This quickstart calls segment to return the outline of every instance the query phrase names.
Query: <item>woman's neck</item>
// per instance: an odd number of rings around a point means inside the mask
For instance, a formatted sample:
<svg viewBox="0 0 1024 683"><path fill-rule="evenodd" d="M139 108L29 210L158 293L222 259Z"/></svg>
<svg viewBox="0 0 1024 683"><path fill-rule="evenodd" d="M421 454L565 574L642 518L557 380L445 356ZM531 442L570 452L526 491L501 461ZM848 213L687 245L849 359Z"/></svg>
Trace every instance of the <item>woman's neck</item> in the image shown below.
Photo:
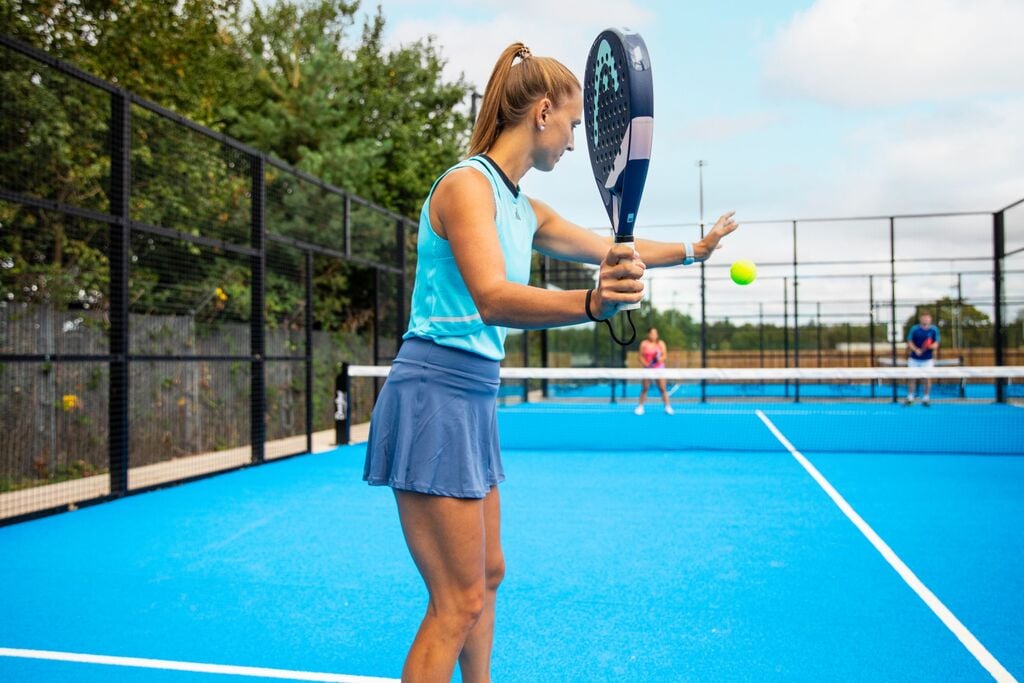
<svg viewBox="0 0 1024 683"><path fill-rule="evenodd" d="M512 182L517 186L533 165L531 150L533 142L532 137L526 139L520 128L504 131L486 153L501 169Z"/></svg>

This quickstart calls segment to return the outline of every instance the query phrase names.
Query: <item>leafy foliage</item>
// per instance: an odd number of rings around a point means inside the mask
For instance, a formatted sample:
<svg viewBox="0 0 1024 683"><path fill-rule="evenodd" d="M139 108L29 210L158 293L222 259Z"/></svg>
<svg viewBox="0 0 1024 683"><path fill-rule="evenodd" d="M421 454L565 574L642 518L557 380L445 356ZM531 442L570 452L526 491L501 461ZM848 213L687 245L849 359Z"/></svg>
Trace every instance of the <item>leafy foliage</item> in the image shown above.
<svg viewBox="0 0 1024 683"><path fill-rule="evenodd" d="M0 6L0 31L195 121L238 138L297 167L406 216L414 216L435 175L461 157L470 123L458 106L469 90L463 81L445 82L440 49L429 39L390 50L383 46L384 17L379 9L356 31L358 3L330 0L308 3L280 0L270 7L256 3L246 15L241 0L12 0ZM0 72L0 186L29 195L102 212L110 211L109 94L7 51ZM131 216L134 220L239 244L248 243L251 180L248 160L233 149L137 107L133 107ZM0 202L0 297L7 301L46 302L58 307L106 307L109 277L102 235L107 226ZM144 313L203 312L209 322L249 319L250 283L244 262L173 240L140 238L133 241L132 311ZM340 250L343 236L341 198L279 169L267 167L267 230ZM318 258L313 265L317 328L353 330L372 316L373 271ZM267 277L267 313L271 324L293 325L304 291L301 254L278 253ZM395 219L369 209L353 211L354 244L360 257L395 262Z"/></svg>

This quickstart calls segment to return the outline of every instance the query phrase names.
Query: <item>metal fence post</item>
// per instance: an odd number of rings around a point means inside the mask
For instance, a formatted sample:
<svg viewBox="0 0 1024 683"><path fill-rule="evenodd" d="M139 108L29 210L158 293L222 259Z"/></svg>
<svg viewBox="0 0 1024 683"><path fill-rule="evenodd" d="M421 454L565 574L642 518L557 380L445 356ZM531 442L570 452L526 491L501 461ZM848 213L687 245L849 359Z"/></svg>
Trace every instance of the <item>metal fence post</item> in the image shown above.
<svg viewBox="0 0 1024 683"><path fill-rule="evenodd" d="M794 331L794 367L800 368L800 346L799 323L798 288L798 259L797 236L797 221L793 220L792 225L793 276L793 309ZM794 400L799 403L800 397L800 384L799 380L794 380Z"/></svg>
<svg viewBox="0 0 1024 683"><path fill-rule="evenodd" d="M313 252L306 250L305 255L305 341L306 350L305 359L306 376L305 380L306 394L306 452L313 453L313 444L314 412L313 407L314 387L313 311Z"/></svg>
<svg viewBox="0 0 1024 683"><path fill-rule="evenodd" d="M396 258L399 270L397 288L396 315L396 338L395 353L396 357L401 347L406 323L406 274L407 264L405 219L396 219L395 231L396 241Z"/></svg>
<svg viewBox="0 0 1024 683"><path fill-rule="evenodd" d="M874 290L874 275L869 275L869 353L870 357L869 362L869 367L874 367L877 365L876 358L876 352L874 330L876 324L875 315ZM871 382L871 397L876 398L876 382Z"/></svg>
<svg viewBox="0 0 1024 683"><path fill-rule="evenodd" d="M381 308L381 298L382 276L381 269L375 266L374 271L373 305L374 315L372 349L374 365L380 365L380 331L382 315ZM374 378L374 404L380 392L381 384L379 378Z"/></svg>
<svg viewBox="0 0 1024 683"><path fill-rule="evenodd" d="M892 363L892 367L897 367L897 360L896 356L897 352L896 303L895 248L894 221L894 217L889 217L890 260L891 320L890 344L890 348ZM898 402L898 385L896 381L892 381L892 403Z"/></svg>
<svg viewBox="0 0 1024 683"><path fill-rule="evenodd" d="M529 367L529 341L528 330L524 329L522 332L522 341L521 339L523 361L522 362L522 367ZM522 386L522 398L524 403L529 403L529 379L524 379Z"/></svg>
<svg viewBox="0 0 1024 683"><path fill-rule="evenodd" d="M783 277L783 323L782 330L783 334L784 368L790 368L789 340L789 329L788 325L789 315L789 297L788 293L789 287L788 277ZM784 382L785 392L785 396L789 398L789 390L790 384L788 379Z"/></svg>
<svg viewBox="0 0 1024 683"><path fill-rule="evenodd" d="M266 406L265 365L265 290L266 268L265 227L266 192L265 179L265 161L262 154L251 155L252 165L251 192L252 201L251 212L251 245L255 252L250 258L252 280L250 340L251 366L251 385L250 408L252 461L257 464L264 461L266 430L265 418Z"/></svg>
<svg viewBox="0 0 1024 683"><path fill-rule="evenodd" d="M707 334L706 311L706 286L705 261L700 261L700 305L701 319L700 344L701 368L707 368ZM704 403L707 399L707 391L706 380L702 379L700 383L701 389L701 402ZM702 209L701 230L701 240L704 236L703 211Z"/></svg>
<svg viewBox="0 0 1024 683"><path fill-rule="evenodd" d="M993 215L993 269L994 291L994 330L993 341L996 367L1004 365L1003 307L1004 302L1003 283L1003 261L1005 250L1005 215L1002 211ZM997 379L995 383L996 401L1000 403L1005 402L1005 379Z"/></svg>
<svg viewBox="0 0 1024 683"><path fill-rule="evenodd" d="M119 496L127 493L130 452L130 434L129 401L130 385L129 362L130 347L129 326L130 315L129 292L130 246L131 138L132 121L130 96L126 92L120 91L111 95L110 141L111 145L110 196L110 212L120 220L110 225L109 273L110 277L110 345L108 421L109 439L108 447L110 490L112 495Z"/></svg>
<svg viewBox="0 0 1024 683"><path fill-rule="evenodd" d="M548 329L544 328L540 330L540 351L541 361L540 366L543 368L549 368L549 334ZM541 286L547 290L549 282L549 272L550 265L548 256L542 255L540 259L540 266ZM541 384L542 398L549 398L549 385L547 379L542 379Z"/></svg>
<svg viewBox="0 0 1024 683"><path fill-rule="evenodd" d="M351 200L350 195L345 194L343 200L343 211L342 215L344 239L344 253L347 258L351 258L352 254L351 223Z"/></svg>

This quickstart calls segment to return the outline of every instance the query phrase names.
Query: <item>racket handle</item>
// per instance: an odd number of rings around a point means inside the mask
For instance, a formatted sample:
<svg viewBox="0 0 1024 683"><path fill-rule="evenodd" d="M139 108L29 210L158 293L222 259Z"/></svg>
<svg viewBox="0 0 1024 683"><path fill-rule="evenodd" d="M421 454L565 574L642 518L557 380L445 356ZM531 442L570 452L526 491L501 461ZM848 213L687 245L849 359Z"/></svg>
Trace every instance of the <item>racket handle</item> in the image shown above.
<svg viewBox="0 0 1024 683"><path fill-rule="evenodd" d="M616 233L614 239L616 244L621 244L626 243L631 244L634 242L634 238L632 234L625 235ZM641 308L640 302L635 303L623 304L618 306L617 311L624 311L637 310ZM643 278L641 278L641 283L644 284L644 288L646 291L646 286L644 283Z"/></svg>

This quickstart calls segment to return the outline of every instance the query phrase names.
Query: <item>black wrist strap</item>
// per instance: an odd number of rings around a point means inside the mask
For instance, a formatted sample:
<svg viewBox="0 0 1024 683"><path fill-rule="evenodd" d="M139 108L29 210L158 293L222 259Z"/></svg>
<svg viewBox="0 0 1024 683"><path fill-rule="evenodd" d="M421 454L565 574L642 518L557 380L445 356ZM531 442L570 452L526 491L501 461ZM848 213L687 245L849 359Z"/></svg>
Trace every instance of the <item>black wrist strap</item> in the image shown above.
<svg viewBox="0 0 1024 683"><path fill-rule="evenodd" d="M587 316L591 321L596 322L604 322L605 320L598 319L592 314L591 309L591 300L594 290L589 288L586 292L585 303L585 311Z"/></svg>
<svg viewBox="0 0 1024 683"><path fill-rule="evenodd" d="M598 323L603 322L608 325L609 332L613 340L621 346L627 346L633 343L636 338L636 329L631 317L631 310L626 310L626 317L631 329L631 334L628 340L619 339L616 335L613 327L609 319L597 319L591 312L590 304L593 292L593 289L588 289L586 293L585 306L586 315L590 320Z"/></svg>

